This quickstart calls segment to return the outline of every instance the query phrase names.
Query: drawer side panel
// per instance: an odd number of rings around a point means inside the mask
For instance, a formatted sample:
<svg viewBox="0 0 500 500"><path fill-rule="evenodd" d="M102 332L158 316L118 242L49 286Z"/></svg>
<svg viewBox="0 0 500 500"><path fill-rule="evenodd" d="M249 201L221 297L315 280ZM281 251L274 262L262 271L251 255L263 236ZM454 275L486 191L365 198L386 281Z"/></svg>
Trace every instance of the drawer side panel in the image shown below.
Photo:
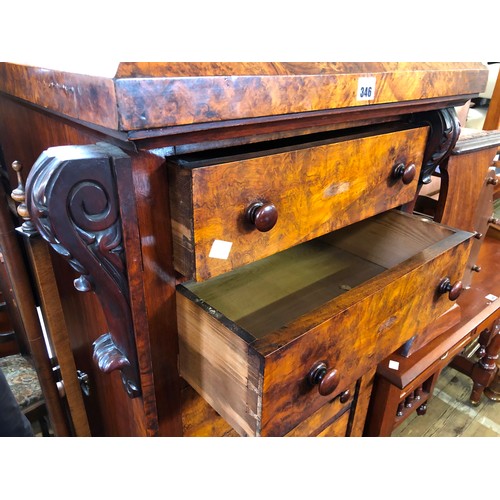
<svg viewBox="0 0 500 500"><path fill-rule="evenodd" d="M219 321L198 305L178 291L177 296L177 312L179 339L179 367L181 376L240 434L253 436L260 434L260 424L262 379L259 358L248 353L248 343L223 326Z"/></svg>
<svg viewBox="0 0 500 500"><path fill-rule="evenodd" d="M193 224L192 215L192 186L191 171L179 168L176 164L171 164L167 170L168 174L169 191L173 245L173 261L174 267L177 271L186 276L191 276L194 271L194 258L195 254Z"/></svg>

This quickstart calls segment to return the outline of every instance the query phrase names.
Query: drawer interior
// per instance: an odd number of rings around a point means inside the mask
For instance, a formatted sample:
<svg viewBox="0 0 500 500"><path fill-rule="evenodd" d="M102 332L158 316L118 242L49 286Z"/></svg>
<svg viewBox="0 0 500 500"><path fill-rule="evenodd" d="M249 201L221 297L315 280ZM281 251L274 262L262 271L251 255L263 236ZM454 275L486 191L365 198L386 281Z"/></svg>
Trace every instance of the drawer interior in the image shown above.
<svg viewBox="0 0 500 500"><path fill-rule="evenodd" d="M392 210L337 231L296 246L236 270L200 283L190 282L182 285L199 299L237 325L255 339L261 338L305 314L311 312L339 296L352 291L367 283L373 278L411 258L416 258L428 248L454 234L453 230L423 218Z"/></svg>

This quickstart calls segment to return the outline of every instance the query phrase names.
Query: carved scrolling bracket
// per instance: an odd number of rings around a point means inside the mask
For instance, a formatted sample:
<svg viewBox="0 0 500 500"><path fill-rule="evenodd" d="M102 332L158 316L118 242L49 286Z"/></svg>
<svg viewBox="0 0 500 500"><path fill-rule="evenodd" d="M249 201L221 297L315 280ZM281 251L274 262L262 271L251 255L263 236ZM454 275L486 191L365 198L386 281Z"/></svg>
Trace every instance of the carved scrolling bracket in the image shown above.
<svg viewBox="0 0 500 500"><path fill-rule="evenodd" d="M436 169L451 153L460 135L460 126L457 115L454 108L446 108L440 110L418 113L412 116L411 122L429 126L429 135L426 148L424 155L420 179L420 184L427 184L431 182L431 177Z"/></svg>
<svg viewBox="0 0 500 500"><path fill-rule="evenodd" d="M74 282L75 289L82 292L93 291L101 303L109 330L98 338L93 344L93 358L100 370L107 373L120 369L123 384L128 395L134 397L140 395L140 384L124 251L117 181L117 172L124 163L131 161L119 148L106 144L80 146L63 146L51 148L42 153L30 171L26 186L26 204L31 220L40 234L56 252L63 256L80 275Z"/></svg>

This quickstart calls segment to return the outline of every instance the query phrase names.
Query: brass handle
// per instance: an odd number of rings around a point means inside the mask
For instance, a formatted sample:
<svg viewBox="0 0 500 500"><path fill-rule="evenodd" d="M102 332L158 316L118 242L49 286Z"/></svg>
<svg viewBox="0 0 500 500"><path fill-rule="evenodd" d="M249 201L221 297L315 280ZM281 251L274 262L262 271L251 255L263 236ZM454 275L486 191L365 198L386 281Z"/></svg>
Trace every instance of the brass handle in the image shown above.
<svg viewBox="0 0 500 500"><path fill-rule="evenodd" d="M325 396L332 394L338 386L340 379L337 369L328 369L328 368L325 362L317 362L312 367L308 375L308 380L311 385L318 385L318 391L320 395Z"/></svg>
<svg viewBox="0 0 500 500"><path fill-rule="evenodd" d="M261 232L266 232L272 229L276 224L278 217L278 212L276 206L272 203L255 202L248 207L246 211L246 218L251 223Z"/></svg>
<svg viewBox="0 0 500 500"><path fill-rule="evenodd" d="M448 292L450 301L454 301L457 300L463 290L463 286L461 280L452 285L450 279L447 277L440 282L438 289L438 291L441 295Z"/></svg>
<svg viewBox="0 0 500 500"><path fill-rule="evenodd" d="M402 180L403 184L407 185L411 183L414 179L416 175L416 168L414 164L411 164L407 166L403 163L399 163L393 170L392 174L393 178Z"/></svg>

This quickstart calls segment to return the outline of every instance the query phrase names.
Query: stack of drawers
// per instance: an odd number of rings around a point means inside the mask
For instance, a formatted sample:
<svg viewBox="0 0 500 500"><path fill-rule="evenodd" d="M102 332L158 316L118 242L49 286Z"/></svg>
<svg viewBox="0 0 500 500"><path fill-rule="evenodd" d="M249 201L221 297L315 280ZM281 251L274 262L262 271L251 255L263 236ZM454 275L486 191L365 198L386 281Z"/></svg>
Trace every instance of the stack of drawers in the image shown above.
<svg viewBox="0 0 500 500"><path fill-rule="evenodd" d="M103 74L86 74L0 62L0 158L13 189L26 185L26 204L21 211L55 251L29 261L35 275L51 276L58 293L40 293L47 317L56 319L52 331L70 332L52 340L70 353L67 373L75 369L86 374L85 409L92 435L169 436L228 433L253 436L318 435L361 436L377 364L454 305L471 249L472 232L447 227L413 214L413 204L422 185L452 149L460 132L454 110L484 90L488 69L479 63L123 63ZM81 396L74 373L64 381L68 396ZM209 426L210 414L232 426ZM75 423L79 414L70 407L68 413ZM16 176L10 165L23 165ZM204 420L195 426L195 414Z"/></svg>
<svg viewBox="0 0 500 500"><path fill-rule="evenodd" d="M307 434L334 435L360 434L355 419L362 380L382 359L449 309L460 291L460 281L470 249L472 233L447 228L423 218L392 209L415 198L428 127L394 129L339 137L332 139L240 154L187 155L168 162L174 235L174 262L179 272L191 279L177 286L177 308L181 374L241 435L296 435L307 424Z"/></svg>

